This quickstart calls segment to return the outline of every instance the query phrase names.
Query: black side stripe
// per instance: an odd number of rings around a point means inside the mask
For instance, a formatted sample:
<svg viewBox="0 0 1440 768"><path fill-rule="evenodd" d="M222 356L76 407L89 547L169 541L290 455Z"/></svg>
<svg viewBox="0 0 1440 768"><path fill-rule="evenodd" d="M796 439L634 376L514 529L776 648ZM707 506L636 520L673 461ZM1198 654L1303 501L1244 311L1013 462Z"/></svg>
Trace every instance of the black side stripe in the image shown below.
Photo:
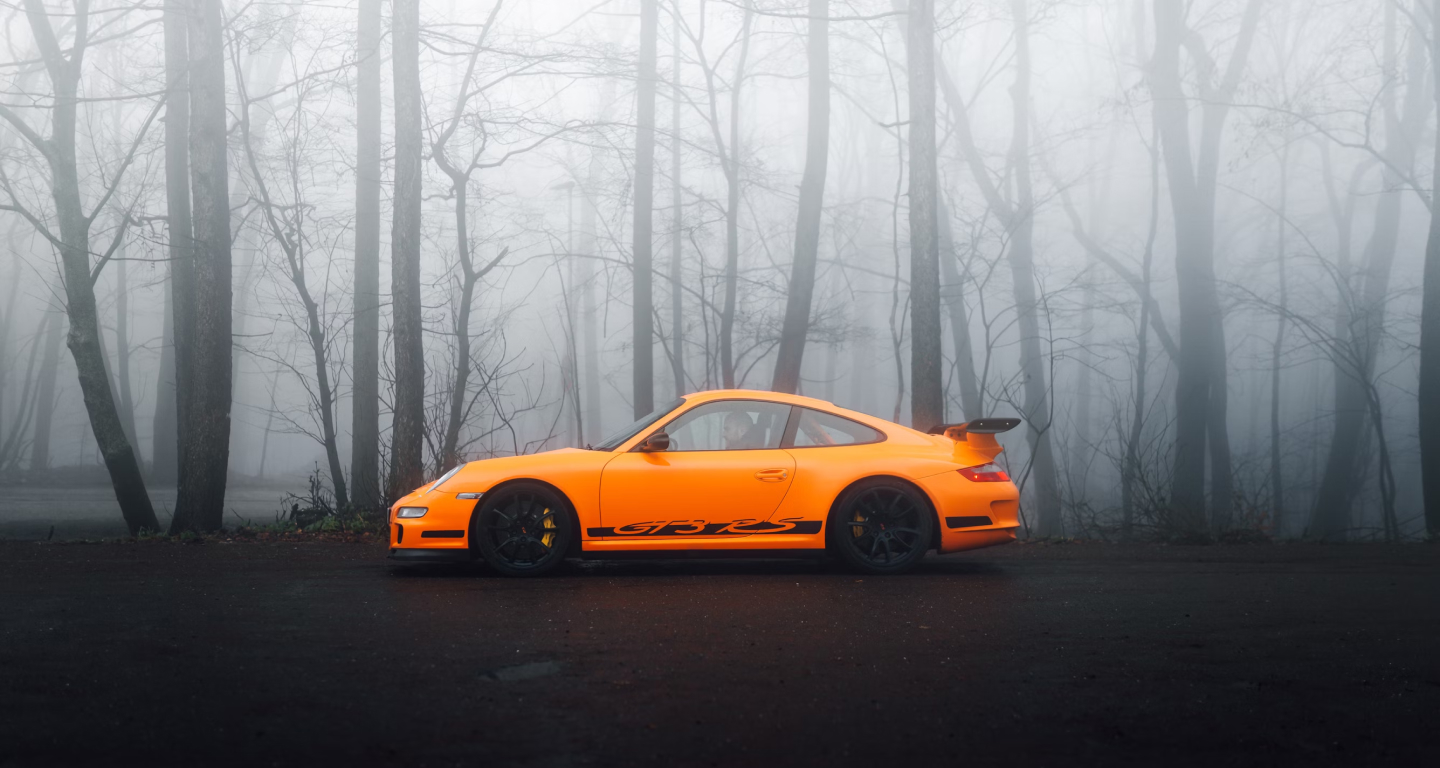
<svg viewBox="0 0 1440 768"><path fill-rule="evenodd" d="M462 530L426 530L421 533L421 538L464 538L466 532Z"/></svg>
<svg viewBox="0 0 1440 768"><path fill-rule="evenodd" d="M992 519L987 516L957 516L945 518L947 527L953 529L988 526L993 525Z"/></svg>
<svg viewBox="0 0 1440 768"><path fill-rule="evenodd" d="M797 521L787 520L782 522L726 523L711 523L679 521L662 524L663 520L621 527L627 530L617 532L615 527L595 527L586 529L587 536L592 538L607 537L621 538L702 536L707 537L776 534L819 534L824 524L820 521Z"/></svg>

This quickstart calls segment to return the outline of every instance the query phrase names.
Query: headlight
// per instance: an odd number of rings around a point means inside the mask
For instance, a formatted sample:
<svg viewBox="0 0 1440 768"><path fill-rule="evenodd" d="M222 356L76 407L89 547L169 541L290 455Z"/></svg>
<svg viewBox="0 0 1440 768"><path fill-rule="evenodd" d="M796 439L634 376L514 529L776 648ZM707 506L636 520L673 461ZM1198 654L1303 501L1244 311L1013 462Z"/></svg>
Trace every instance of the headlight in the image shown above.
<svg viewBox="0 0 1440 768"><path fill-rule="evenodd" d="M418 518L422 517L427 513L428 509L424 507L400 507L397 512L397 518Z"/></svg>

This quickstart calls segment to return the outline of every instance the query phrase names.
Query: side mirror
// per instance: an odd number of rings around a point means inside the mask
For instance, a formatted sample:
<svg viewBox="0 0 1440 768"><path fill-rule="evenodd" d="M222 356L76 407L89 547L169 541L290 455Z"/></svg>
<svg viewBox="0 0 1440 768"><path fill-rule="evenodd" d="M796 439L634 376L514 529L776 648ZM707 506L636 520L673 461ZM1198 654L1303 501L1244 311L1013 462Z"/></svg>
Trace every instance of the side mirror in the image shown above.
<svg viewBox="0 0 1440 768"><path fill-rule="evenodd" d="M642 452L660 452L667 451L670 447L670 439L667 433L661 431L651 435L638 446L638 450Z"/></svg>

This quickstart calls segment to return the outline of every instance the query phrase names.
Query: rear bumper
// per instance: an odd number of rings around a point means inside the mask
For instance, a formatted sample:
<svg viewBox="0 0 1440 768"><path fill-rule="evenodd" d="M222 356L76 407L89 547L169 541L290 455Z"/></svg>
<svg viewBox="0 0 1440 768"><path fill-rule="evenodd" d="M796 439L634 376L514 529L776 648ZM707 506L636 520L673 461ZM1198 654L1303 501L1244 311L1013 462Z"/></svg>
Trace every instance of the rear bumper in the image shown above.
<svg viewBox="0 0 1440 768"><path fill-rule="evenodd" d="M430 549L408 548L392 548L389 552L389 559L399 562L408 563L462 563L469 562L473 559L469 549Z"/></svg>
<svg viewBox="0 0 1440 768"><path fill-rule="evenodd" d="M919 482L936 506L939 525L939 552L950 553L1014 542L1019 527L1018 510L1018 490L1013 483L978 483L967 480L957 472L947 472L924 478Z"/></svg>

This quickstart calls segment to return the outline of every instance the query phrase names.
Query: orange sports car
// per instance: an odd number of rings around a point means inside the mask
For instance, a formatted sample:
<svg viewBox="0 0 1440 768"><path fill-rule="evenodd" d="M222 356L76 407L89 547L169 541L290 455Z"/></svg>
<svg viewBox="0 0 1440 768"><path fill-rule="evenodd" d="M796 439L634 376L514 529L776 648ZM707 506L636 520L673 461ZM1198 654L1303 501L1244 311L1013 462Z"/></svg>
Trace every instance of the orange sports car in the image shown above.
<svg viewBox="0 0 1440 768"><path fill-rule="evenodd" d="M1018 489L994 460L1002 450L994 435L1017 426L1019 419L989 418L936 427L928 434L811 398L750 390L719 390L693 394L669 403L594 446L467 462L399 500L391 510L391 559L415 562L463 561L481 558L503 575L539 575L568 557L651 556L833 555L858 570L876 574L900 573L914 566L931 548L946 553L1013 542L1018 526Z"/></svg>

